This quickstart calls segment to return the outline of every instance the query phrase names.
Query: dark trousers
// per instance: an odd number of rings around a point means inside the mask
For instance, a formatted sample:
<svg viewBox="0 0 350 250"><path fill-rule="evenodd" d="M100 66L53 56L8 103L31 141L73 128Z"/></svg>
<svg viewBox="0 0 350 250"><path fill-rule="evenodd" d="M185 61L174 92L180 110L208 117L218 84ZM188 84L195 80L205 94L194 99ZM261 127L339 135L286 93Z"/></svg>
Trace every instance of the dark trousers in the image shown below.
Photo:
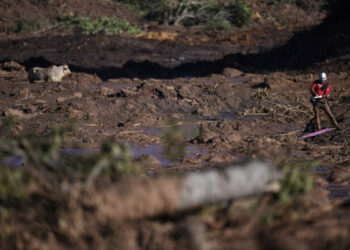
<svg viewBox="0 0 350 250"><path fill-rule="evenodd" d="M339 129L339 126L333 114L330 109L327 99L321 99L313 102L313 104L314 112L318 130L321 130L320 111L322 109L327 114L329 118L332 122L335 127Z"/></svg>

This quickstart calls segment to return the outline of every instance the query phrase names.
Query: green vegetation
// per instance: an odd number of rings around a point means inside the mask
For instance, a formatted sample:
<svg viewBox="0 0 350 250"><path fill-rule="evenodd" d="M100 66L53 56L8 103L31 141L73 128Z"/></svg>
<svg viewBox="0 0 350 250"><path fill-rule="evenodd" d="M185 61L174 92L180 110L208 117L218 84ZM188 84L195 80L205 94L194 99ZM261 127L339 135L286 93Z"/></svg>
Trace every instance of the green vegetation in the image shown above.
<svg viewBox="0 0 350 250"><path fill-rule="evenodd" d="M318 165L318 161L314 161L310 162L294 164L289 166L289 165L284 166L283 170L285 176L281 184L281 189L277 195L279 201L283 203L287 203L291 201L293 197L309 192L313 189L313 181L310 175L306 170L314 167Z"/></svg>
<svg viewBox="0 0 350 250"><path fill-rule="evenodd" d="M63 23L70 29L76 28L77 29L84 34L89 35L95 34L102 33L109 35L121 34L122 33L127 33L131 35L135 35L141 33L141 29L137 26L133 25L128 22L124 20L119 20L107 17L101 17L91 21L91 18L86 16L81 16L75 17L77 16L64 15L59 18L59 22Z"/></svg>
<svg viewBox="0 0 350 250"><path fill-rule="evenodd" d="M131 9L138 9L142 16L149 20L170 25L198 26L202 26L208 29L223 30L227 30L234 26L241 27L251 22L251 12L248 6L247 2L240 0L233 4L232 3L228 4L220 3L213 0L200 0L198 1L190 0L119 0L119 2L123 2L129 5Z"/></svg>
<svg viewBox="0 0 350 250"><path fill-rule="evenodd" d="M0 201L4 202L5 201L11 202L15 199L18 199L25 198L25 192L27 188L32 181L32 178L25 171L11 167L8 167L0 166Z"/></svg>
<svg viewBox="0 0 350 250"><path fill-rule="evenodd" d="M268 95L268 88L266 87L262 88L258 88L258 90L256 94L255 93L255 98L261 100L267 97Z"/></svg>
<svg viewBox="0 0 350 250"><path fill-rule="evenodd" d="M248 6L247 2L243 1L238 1L235 5L231 5L227 6L227 8L230 14L230 22L236 26L239 27L241 27L251 22L251 12Z"/></svg>
<svg viewBox="0 0 350 250"><path fill-rule="evenodd" d="M48 20L30 19L31 20L24 19L20 19L22 20L17 20L13 29L13 32L17 33L26 32L30 32L41 29L46 27L50 24Z"/></svg>
<svg viewBox="0 0 350 250"><path fill-rule="evenodd" d="M182 21L183 26L188 26L199 25L204 26L208 29L217 30L228 30L233 26L241 27L246 24L250 23L250 19L251 13L246 3L247 2L239 1L235 4L228 4L218 3L211 1L207 1L200 5L193 7L193 15L186 18Z"/></svg>
<svg viewBox="0 0 350 250"><path fill-rule="evenodd" d="M100 175L108 178L112 181L128 175L139 175L140 173L138 166L132 163L131 158L132 154L127 145L120 144L110 141L103 143L101 150L94 153L78 156L67 153L61 150L62 145L66 137L75 130L75 123L72 122L64 127L55 126L49 134L43 137L39 137L35 135L24 135L12 140L6 139L0 141L0 154L3 160L6 157L16 155L26 162L25 168L21 170L17 170L11 167L0 166L0 199L6 199L21 196L30 179L33 179L44 188L60 192L63 183L73 183L82 182L85 187L90 187Z"/></svg>
<svg viewBox="0 0 350 250"><path fill-rule="evenodd" d="M164 145L164 149L163 150L166 156L172 161L179 161L183 159L185 154L185 142L182 133L177 124L176 120L172 118L168 118L167 122L166 123L168 127L168 129L165 134L164 137L163 141Z"/></svg>
<svg viewBox="0 0 350 250"><path fill-rule="evenodd" d="M117 180L125 176L140 175L141 171L138 165L134 164L131 160L132 154L128 146L124 144L118 144L112 141L107 142L103 143L101 151L97 155L93 155L88 158L88 162L93 162L93 164L84 164L85 171L89 171L89 175L84 185L86 189L90 188L93 184L99 175L109 176L113 180Z"/></svg>
<svg viewBox="0 0 350 250"><path fill-rule="evenodd" d="M313 190L314 186L313 180L307 170L315 167L320 164L316 161L312 161L310 162L296 162L292 164L283 166L284 177L281 183L281 187L278 193L274 194L272 197L268 198L269 201L273 201L275 202L270 202L270 206L264 207L264 205L260 204L263 208L261 211L261 223L270 226L277 220L282 219L288 217L293 220L298 220L303 212L303 206L300 205L303 203L298 200L298 197L309 192Z"/></svg>

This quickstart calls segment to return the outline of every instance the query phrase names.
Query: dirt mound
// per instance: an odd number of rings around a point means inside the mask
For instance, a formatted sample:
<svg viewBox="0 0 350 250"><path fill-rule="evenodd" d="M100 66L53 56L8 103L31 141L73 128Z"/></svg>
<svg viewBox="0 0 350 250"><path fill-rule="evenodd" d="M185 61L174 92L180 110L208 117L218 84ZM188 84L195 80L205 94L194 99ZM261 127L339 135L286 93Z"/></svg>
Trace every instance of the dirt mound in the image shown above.
<svg viewBox="0 0 350 250"><path fill-rule="evenodd" d="M66 1L62 0L45 1L39 0L30 1L12 0L5 0L0 2L0 32L11 32L15 27L17 22L25 20L35 20L38 22L44 22L48 25L53 25L58 18L65 15L82 16L89 16L93 18L104 16L120 18L124 19L132 23L136 23L140 21L140 18L133 12L128 9L123 5L111 0L105 1L86 0L82 5L82 1L76 0L70 0Z"/></svg>
<svg viewBox="0 0 350 250"><path fill-rule="evenodd" d="M106 140L128 144L142 170L140 180L144 185L155 176L165 173L174 174L221 167L251 158L267 159L289 168L294 177L283 185L297 195L292 203L279 203L282 195L265 196L246 200L237 200L171 216L144 218L121 224L107 218L120 216L119 202L106 204L106 195L114 201L118 179L114 174L101 177L91 195L81 196L76 191L83 183L84 175L74 174L81 182L74 183L62 175L62 190L72 189L71 195L56 195L33 182L25 199L4 199L2 193L13 189L1 188L0 196L0 249L7 249L267 249L317 249L321 248L338 249L348 247L349 223L349 200L341 208L340 199L349 199L349 126L350 117L349 98L350 76L347 72L327 74L332 86L330 106L344 130L330 132L308 140L301 139L306 124L313 116L309 87L317 75L299 72L276 72L276 68L303 70L321 65L329 68L334 61L334 71L346 70L348 32L346 13L332 15L319 26L297 35L287 44L264 53L264 51L285 43L295 31L308 27L316 22L307 13L284 1L250 0L254 22L248 27L230 32L200 31L157 26L158 31L164 28L168 33L138 37L123 35L85 35L71 32L65 33L51 30L39 33L2 35L0 45L0 123L0 133L16 138L23 134L33 133L40 138L51 132L53 125L64 125L74 118L77 129L58 150L75 154L108 150L100 144ZM115 16L136 22L138 18L112 0L87 1L71 0L0 0L0 21L3 31L23 19L43 19L54 22L59 15ZM35 66L46 66L68 63L73 74L59 83L40 82L30 83L27 78L28 68ZM163 162L162 154L170 125L166 122L169 115L178 121L177 137L183 131L185 157L175 162ZM130 202L140 208L135 217L139 217L148 201L155 209L159 200L173 196L168 179L158 190L160 199L151 199L143 188L134 191L135 195L144 193L145 199L136 198ZM299 195L299 188L307 190L312 183L304 175L304 170L314 177L316 189L305 195ZM72 166L69 157L62 160L64 167L56 169L60 172ZM104 217L99 216L93 202L98 202L105 211ZM0 173L0 184L8 183L9 177ZM329 126L327 118L322 112L322 127ZM21 186L16 174L13 179L14 187ZM8 152L1 160L5 161L16 153ZM120 185L117 192L130 198ZM78 161L86 167L82 156ZM296 176L304 177L291 183ZM349 6L344 1L341 9ZM222 177L227 178L226 173L221 171ZM34 150L33 156L41 155ZM257 75L256 70L265 70ZM125 186L133 187L130 181Z"/></svg>

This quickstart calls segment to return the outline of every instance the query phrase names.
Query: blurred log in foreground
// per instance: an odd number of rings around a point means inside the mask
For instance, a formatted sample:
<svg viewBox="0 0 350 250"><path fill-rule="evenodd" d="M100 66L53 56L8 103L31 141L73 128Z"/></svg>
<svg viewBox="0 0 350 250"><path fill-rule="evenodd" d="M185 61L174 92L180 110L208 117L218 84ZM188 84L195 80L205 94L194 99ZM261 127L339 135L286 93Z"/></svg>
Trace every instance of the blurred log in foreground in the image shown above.
<svg viewBox="0 0 350 250"><path fill-rule="evenodd" d="M121 183L96 194L90 194L94 196L93 204L98 210L98 214L102 220L113 220L134 219L172 213L222 201L234 199L259 194L270 190L272 184L276 184L282 177L282 173L274 166L270 163L258 161L254 161L241 165L231 166L224 169L218 169L195 173L188 174L181 177L177 176L173 177L160 177L156 179L137 179Z"/></svg>

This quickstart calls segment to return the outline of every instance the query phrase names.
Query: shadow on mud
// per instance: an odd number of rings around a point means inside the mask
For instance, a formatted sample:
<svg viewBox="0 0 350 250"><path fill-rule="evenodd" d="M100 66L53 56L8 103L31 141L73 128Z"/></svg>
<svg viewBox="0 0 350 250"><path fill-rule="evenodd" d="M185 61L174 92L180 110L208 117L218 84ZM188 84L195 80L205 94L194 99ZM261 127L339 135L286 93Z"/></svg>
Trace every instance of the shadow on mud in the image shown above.
<svg viewBox="0 0 350 250"><path fill-rule="evenodd" d="M296 35L285 45L261 53L244 55L240 53L228 55L219 60L209 61L186 62L178 66L171 68L149 60L138 62L130 60L121 67L110 67L98 66L89 68L70 63L68 59L67 63L73 72L79 72L91 74L95 74L103 80L118 78L139 78L144 79L148 78L171 79L181 77L204 77L213 74L221 74L225 68L235 68L244 72L261 73L265 73L274 71L295 70L309 70L319 62L323 62L329 58L334 58L344 55L344 51L348 51L349 38L345 39L335 47L333 43L328 42L315 44L315 40L323 39L319 35L325 33L326 25L320 25L309 31L303 32ZM21 63L28 69L35 66L46 67L59 63L49 61L43 57L33 57ZM337 37L337 33L334 31L331 36ZM343 38L349 36L342 34ZM345 61L343 64L339 64L347 66ZM337 69L341 71L346 69ZM346 31L346 34L350 32Z"/></svg>
<svg viewBox="0 0 350 250"><path fill-rule="evenodd" d="M350 53L350 19L347 14L339 15L336 12L319 25L311 29L298 33L284 45L267 50L261 49L259 53L251 54L234 53L225 56L221 59L217 60L201 60L189 62L184 62L180 65L174 67L157 62L152 61L152 51L148 51L149 55L148 59L141 61L129 60L120 67L108 66L103 66L105 61L96 61L97 64L92 67L83 67L74 59L74 55L65 57L64 61L70 66L72 71L98 75L103 80L111 78L157 78L168 79L180 77L201 77L213 74L221 74L226 67L236 68L244 72L259 73L263 73L280 70L308 70L320 63L317 67L317 72L323 67L328 67L338 71L345 70L348 66L347 57L343 58L341 57ZM63 62L59 52L53 49L52 55L55 61L50 61L40 55L30 57L35 52L30 52L25 55L18 54L17 48L15 52L11 52L5 57L0 56L0 61L9 60L17 58L19 62L25 65L27 69L36 66L46 67L55 64L59 64ZM13 44L7 42L0 44L0 48L5 48ZM26 44L37 44L37 40L33 39L31 40L26 40ZM326 60L336 60L336 65L332 66ZM92 54L93 58L84 58L87 60L93 60L96 55ZM111 66L114 63L113 60L108 62ZM86 37L80 37L83 43ZM45 46L53 46L56 44L46 44ZM346 7L348 5L347 1L343 1ZM129 58L133 58L132 54Z"/></svg>
<svg viewBox="0 0 350 250"><path fill-rule="evenodd" d="M87 68L69 64L70 69L74 72L79 72L91 74L95 74L103 80L119 78L135 78L135 77L143 79L149 78L168 79L181 77L188 78L206 76L212 74L221 74L226 67L239 67L235 63L228 65L225 63L225 59L211 62L209 61L203 61L192 63L185 63L173 68L169 68L148 60L141 62L136 62L132 60L128 61L121 67L105 67ZM58 63L49 61L43 57L33 57L21 63L25 66L27 70L33 67L48 67Z"/></svg>

